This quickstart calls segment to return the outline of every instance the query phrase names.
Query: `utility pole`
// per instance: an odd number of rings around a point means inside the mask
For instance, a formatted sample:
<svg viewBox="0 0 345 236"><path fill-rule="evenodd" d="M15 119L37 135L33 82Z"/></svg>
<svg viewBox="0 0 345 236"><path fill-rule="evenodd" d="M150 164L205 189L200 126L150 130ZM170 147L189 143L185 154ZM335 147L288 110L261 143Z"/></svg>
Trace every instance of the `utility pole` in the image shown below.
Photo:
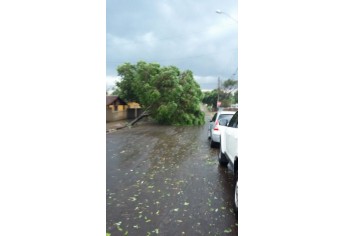
<svg viewBox="0 0 345 236"><path fill-rule="evenodd" d="M217 109L219 106L218 103L219 105L219 101L220 87L220 77L218 77L218 93L217 104Z"/></svg>

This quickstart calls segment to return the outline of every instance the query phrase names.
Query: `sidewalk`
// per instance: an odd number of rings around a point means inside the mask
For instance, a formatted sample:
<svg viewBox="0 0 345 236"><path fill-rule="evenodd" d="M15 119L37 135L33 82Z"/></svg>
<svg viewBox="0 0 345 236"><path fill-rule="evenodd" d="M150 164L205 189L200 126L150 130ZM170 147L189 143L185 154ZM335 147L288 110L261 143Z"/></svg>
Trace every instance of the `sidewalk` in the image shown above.
<svg viewBox="0 0 345 236"><path fill-rule="evenodd" d="M134 120L132 119L124 119L126 120L122 120L111 122L107 122L106 125L106 133L111 133L116 131L118 129L116 128L122 127ZM216 112L211 112L207 110L207 109L204 105L200 105L201 110L205 113L205 119L208 120L206 117L208 116L212 118L212 117L215 113ZM147 117L145 117L137 123L134 125L138 126L140 124L146 124L151 121L149 121L148 122Z"/></svg>
<svg viewBox="0 0 345 236"><path fill-rule="evenodd" d="M111 122L107 122L106 125L106 133L108 133L116 131L116 128L122 127L129 123L132 120L129 120L125 119L127 120L122 120Z"/></svg>

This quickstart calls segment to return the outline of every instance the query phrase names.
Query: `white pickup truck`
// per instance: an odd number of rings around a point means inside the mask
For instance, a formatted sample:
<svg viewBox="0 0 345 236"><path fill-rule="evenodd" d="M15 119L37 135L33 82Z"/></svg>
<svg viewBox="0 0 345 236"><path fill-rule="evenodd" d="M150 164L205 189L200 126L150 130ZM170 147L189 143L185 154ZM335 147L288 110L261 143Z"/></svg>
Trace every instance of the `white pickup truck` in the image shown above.
<svg viewBox="0 0 345 236"><path fill-rule="evenodd" d="M227 166L230 162L231 167L234 172L234 184L235 188L234 205L236 213L238 209L238 112L236 112L232 119L228 122L227 126L223 126L221 136L219 153L218 158L219 164L223 166Z"/></svg>

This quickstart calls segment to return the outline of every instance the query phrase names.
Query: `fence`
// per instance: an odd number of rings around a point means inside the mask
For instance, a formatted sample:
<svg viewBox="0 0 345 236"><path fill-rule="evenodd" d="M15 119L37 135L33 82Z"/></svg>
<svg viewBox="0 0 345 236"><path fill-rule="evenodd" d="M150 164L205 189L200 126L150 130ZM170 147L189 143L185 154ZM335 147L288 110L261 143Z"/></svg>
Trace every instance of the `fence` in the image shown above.
<svg viewBox="0 0 345 236"><path fill-rule="evenodd" d="M106 114L106 122L111 122L121 120L123 120L127 119L127 111L112 111L111 109L107 109Z"/></svg>
<svg viewBox="0 0 345 236"><path fill-rule="evenodd" d="M127 109L127 119L134 119L141 115L143 111L142 112L142 108L131 108Z"/></svg>
<svg viewBox="0 0 345 236"><path fill-rule="evenodd" d="M127 110L121 111L112 111L111 109L107 109L106 114L106 122L111 122L128 119L134 119L141 115L142 111L143 112L141 108L128 108Z"/></svg>

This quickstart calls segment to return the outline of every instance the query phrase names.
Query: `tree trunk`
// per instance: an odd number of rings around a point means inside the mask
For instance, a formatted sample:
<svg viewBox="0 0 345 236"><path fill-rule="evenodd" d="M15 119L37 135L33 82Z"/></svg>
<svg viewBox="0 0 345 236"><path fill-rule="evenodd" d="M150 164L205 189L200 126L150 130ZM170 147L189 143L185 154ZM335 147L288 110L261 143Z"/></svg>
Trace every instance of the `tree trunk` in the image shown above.
<svg viewBox="0 0 345 236"><path fill-rule="evenodd" d="M122 129L126 127L129 127L133 125L143 118L148 116L150 115L149 108L149 106L141 115L132 121L128 124L124 126L116 128L116 130Z"/></svg>

